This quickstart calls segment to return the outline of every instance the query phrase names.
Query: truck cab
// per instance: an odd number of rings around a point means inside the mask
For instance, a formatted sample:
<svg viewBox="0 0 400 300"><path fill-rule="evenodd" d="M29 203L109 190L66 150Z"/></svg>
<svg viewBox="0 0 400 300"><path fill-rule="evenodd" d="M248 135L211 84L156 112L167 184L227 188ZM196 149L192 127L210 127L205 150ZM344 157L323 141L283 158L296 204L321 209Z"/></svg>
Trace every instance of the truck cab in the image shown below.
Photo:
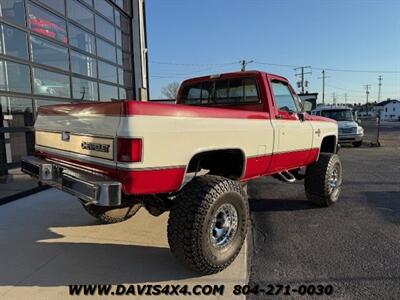
<svg viewBox="0 0 400 300"><path fill-rule="evenodd" d="M338 128L339 144L347 144L351 143L353 146L357 147L361 146L364 134L363 126L362 128L357 119L356 115L351 108L343 106L319 106L310 113L313 115L321 116L336 120L338 124Z"/></svg>

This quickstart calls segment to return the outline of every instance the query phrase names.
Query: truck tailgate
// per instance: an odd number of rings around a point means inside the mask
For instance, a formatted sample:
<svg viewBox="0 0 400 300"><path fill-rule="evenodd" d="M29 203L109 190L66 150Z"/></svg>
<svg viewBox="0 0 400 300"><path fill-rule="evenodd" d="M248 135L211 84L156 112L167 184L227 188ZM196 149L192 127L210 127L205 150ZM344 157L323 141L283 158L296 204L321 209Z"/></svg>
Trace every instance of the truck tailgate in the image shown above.
<svg viewBox="0 0 400 300"><path fill-rule="evenodd" d="M99 103L85 103L49 106L40 107L35 125L35 146L38 151L50 153L69 158L73 158L81 160L87 160L115 167L115 139L123 110L123 102L111 102L103 103Z"/></svg>

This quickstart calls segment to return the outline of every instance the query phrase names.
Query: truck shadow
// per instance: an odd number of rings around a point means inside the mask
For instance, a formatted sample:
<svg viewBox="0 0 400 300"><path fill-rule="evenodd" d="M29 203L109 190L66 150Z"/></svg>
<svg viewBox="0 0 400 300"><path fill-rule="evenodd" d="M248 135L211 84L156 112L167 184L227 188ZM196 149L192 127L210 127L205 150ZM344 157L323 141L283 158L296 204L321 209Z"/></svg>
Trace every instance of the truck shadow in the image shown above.
<svg viewBox="0 0 400 300"><path fill-rule="evenodd" d="M64 286L72 284L129 284L151 282L164 282L199 277L199 275L183 267L172 255L164 242L151 244L141 243L139 239L129 238L130 234L134 237L135 231L140 229L130 220L119 224L107 225L101 225L85 213L77 202L69 199L58 199L58 194L53 198L39 199L36 195L16 201L2 206L0 210L0 286L38 286L42 287L59 286ZM163 226L159 226L160 235L165 234ZM1 298L5 289L0 289ZM106 226L115 226L111 228Z"/></svg>
<svg viewBox="0 0 400 300"><path fill-rule="evenodd" d="M317 209L319 208L307 200L282 199L256 199L252 198L254 199L249 199L250 209L253 212L265 212L269 211L273 212L282 211L293 211L300 210Z"/></svg>

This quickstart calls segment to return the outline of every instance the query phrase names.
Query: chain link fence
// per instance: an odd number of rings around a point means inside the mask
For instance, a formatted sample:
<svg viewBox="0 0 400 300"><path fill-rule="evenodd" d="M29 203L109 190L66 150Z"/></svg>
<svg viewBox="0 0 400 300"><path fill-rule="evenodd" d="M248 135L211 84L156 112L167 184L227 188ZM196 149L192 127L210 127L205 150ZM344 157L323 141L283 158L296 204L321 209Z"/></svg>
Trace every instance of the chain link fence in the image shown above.
<svg viewBox="0 0 400 300"><path fill-rule="evenodd" d="M364 130L364 134L363 143L372 147L377 147L381 146L380 141L380 131L381 123L380 118L376 117L362 117L364 118L360 118L361 122L360 126L362 126Z"/></svg>

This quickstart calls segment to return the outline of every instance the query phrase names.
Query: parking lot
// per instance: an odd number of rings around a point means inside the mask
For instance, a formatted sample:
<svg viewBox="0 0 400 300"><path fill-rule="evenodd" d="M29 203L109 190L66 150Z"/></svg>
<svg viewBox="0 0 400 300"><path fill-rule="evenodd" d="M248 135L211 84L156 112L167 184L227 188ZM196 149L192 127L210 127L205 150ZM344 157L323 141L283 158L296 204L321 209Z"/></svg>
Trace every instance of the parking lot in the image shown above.
<svg viewBox="0 0 400 300"><path fill-rule="evenodd" d="M254 251L250 281L251 285L283 284L296 287L302 284L332 284L334 288L333 297L341 299L398 299L400 292L400 158L400 123L384 123L381 129L381 148L374 148L363 146L359 148L343 147L339 153L343 164L344 178L341 201L331 208L317 208L306 201L302 182L290 185L269 178L257 180L250 188L254 241Z"/></svg>

